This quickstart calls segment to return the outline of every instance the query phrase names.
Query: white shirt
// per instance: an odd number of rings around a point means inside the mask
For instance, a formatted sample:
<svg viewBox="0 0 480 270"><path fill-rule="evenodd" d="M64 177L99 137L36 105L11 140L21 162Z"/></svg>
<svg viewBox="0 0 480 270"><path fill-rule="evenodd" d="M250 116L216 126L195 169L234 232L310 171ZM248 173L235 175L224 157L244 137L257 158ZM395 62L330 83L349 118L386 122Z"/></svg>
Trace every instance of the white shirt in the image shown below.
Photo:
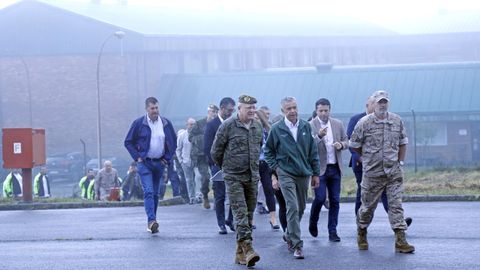
<svg viewBox="0 0 480 270"><path fill-rule="evenodd" d="M165 135L163 125L163 123L160 116L159 115L157 119L154 123L149 117L147 113L147 121L151 131L150 147L148 153L147 152L147 157L152 158L161 158L164 154L165 139Z"/></svg>
<svg viewBox="0 0 480 270"><path fill-rule="evenodd" d="M298 118L297 121L294 125L292 122L291 122L290 122L285 116L284 121L286 125L289 129L295 141L296 143L297 141L297 134L299 122Z"/></svg>
<svg viewBox="0 0 480 270"><path fill-rule="evenodd" d="M176 153L180 163L186 164L187 166L191 166L191 160L190 155L192 146L190 141L188 140L189 134L186 130L180 133L179 134L177 140L177 146Z"/></svg>
<svg viewBox="0 0 480 270"><path fill-rule="evenodd" d="M322 139L324 142L326 147L327 153L327 164L336 164L337 162L335 152L336 151L334 146L333 145L334 141L332 129L330 120L328 120L326 124L317 116L319 123L320 121L321 128L323 128L327 127L327 133Z"/></svg>
<svg viewBox="0 0 480 270"><path fill-rule="evenodd" d="M218 116L218 117L222 124L225 120L220 116L220 115L219 113Z"/></svg>

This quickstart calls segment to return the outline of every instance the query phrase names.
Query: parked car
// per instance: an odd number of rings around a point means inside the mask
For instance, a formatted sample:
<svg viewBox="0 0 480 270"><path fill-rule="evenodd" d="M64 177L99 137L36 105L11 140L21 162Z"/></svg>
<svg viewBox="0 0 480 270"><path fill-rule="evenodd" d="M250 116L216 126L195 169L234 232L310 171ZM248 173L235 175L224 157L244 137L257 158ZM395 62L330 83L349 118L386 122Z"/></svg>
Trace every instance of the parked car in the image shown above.
<svg viewBox="0 0 480 270"><path fill-rule="evenodd" d="M84 162L90 158L87 156L84 157L83 153L79 152L72 152L70 153L58 153L47 157L46 164L48 170L48 174L51 180L60 178L67 179L74 181L78 181L85 173L85 167Z"/></svg>

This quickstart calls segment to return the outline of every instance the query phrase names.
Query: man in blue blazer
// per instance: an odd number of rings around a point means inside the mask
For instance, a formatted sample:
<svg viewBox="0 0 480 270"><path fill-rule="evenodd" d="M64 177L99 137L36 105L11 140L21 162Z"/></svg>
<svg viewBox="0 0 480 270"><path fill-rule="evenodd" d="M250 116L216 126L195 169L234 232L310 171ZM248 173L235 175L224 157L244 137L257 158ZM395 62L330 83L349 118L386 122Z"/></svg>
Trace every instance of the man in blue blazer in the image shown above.
<svg viewBox="0 0 480 270"><path fill-rule="evenodd" d="M158 232L158 223L156 219L156 213L158 205L158 198L160 180L163 174L165 167L171 162L176 150L176 134L171 122L166 118L159 116L159 106L158 101L155 97L150 97L145 100L146 115L140 117L133 122L129 130L125 139L124 144L133 159L137 162L137 166L144 192L144 205L147 216L147 230L153 234Z"/></svg>

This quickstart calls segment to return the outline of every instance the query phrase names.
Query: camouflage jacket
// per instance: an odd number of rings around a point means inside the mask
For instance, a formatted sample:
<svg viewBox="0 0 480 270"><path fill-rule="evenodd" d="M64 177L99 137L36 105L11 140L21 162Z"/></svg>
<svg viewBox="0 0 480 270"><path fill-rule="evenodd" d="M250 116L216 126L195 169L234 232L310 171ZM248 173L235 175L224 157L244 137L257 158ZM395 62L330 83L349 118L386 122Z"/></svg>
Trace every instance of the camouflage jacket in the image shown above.
<svg viewBox="0 0 480 270"><path fill-rule="evenodd" d="M240 122L238 116L229 118L222 123L217 132L212 146L211 153L213 161L220 166L225 174L242 174L251 173L253 179L259 179L259 159L262 143L262 137L263 133L261 124L257 121L253 120L248 129L244 124Z"/></svg>
<svg viewBox="0 0 480 270"><path fill-rule="evenodd" d="M362 152L363 170L364 174L368 177L377 177L391 174L399 170L399 164L398 160L399 146L407 144L408 140L404 124L400 117L393 113L389 112L387 118L383 120L378 119L373 113L365 116L357 123L351 136L349 146L353 148L361 148Z"/></svg>
<svg viewBox="0 0 480 270"><path fill-rule="evenodd" d="M199 157L205 157L204 152L204 136L207 120L206 116L205 118L201 119L197 121L189 132L188 137L188 139L192 145L191 152L190 156L192 160L196 160Z"/></svg>

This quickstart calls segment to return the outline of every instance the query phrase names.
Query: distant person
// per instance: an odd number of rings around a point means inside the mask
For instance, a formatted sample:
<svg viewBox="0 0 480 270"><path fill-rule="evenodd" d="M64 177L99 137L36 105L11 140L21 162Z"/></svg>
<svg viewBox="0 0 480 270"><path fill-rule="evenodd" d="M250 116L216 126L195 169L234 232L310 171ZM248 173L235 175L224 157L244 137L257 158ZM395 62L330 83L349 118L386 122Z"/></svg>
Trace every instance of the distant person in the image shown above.
<svg viewBox="0 0 480 270"><path fill-rule="evenodd" d="M207 123L216 117L218 113L218 107L212 104L207 107L207 116L195 122L188 132L188 139L191 144L191 148L190 157L193 168L197 170L200 175L201 179L201 185L200 189L202 194L203 200L203 207L206 209L210 209L210 205L208 197L209 189L210 178L209 167L208 161L204 151L205 145L205 131Z"/></svg>
<svg viewBox="0 0 480 270"><path fill-rule="evenodd" d="M200 191L200 188L195 181L194 167L190 157L191 153L192 145L188 138L189 137L189 133L196 121L192 118L188 118L186 122L186 128L183 132L178 134L177 140L177 144L176 155L178 157L186 179L187 187L189 198L189 204L195 204L197 199L197 190Z"/></svg>
<svg viewBox="0 0 480 270"><path fill-rule="evenodd" d="M264 149L265 145L271 126L268 121L268 117L266 113L262 110L257 110L256 113L257 118L262 126L262 146L259 159L259 172L260 180L263 191L268 209L267 213L269 213L270 217L270 225L272 230L277 230L281 228L277 225L276 218L276 204L274 192L272 185L272 171L269 167L265 160Z"/></svg>
<svg viewBox="0 0 480 270"><path fill-rule="evenodd" d="M34 178L34 196L43 198L47 198L51 197L50 186L49 180L47 174L47 168L43 166L42 166L40 171Z"/></svg>
<svg viewBox="0 0 480 270"><path fill-rule="evenodd" d="M137 170L137 166L136 162L132 162L130 166L129 167L128 172L122 184L123 198L121 199L125 201L134 199L137 200L143 199L143 192L140 177L138 174Z"/></svg>
<svg viewBox="0 0 480 270"><path fill-rule="evenodd" d="M95 173L93 169L88 169L87 174L80 179L79 183L79 187L81 191L81 198L84 199L89 200L93 200L94 198L94 190L92 189L95 178Z"/></svg>
<svg viewBox="0 0 480 270"><path fill-rule="evenodd" d="M318 150L320 166L320 184L318 188L314 189L315 197L311 207L309 225L309 232L314 237L318 237L318 230L317 225L321 209L327 197L327 189L329 198L328 225L329 241L334 242L340 242L341 240L337 233L338 218L340 205L341 179L342 173L342 151L348 149L348 141L344 126L342 121L330 116L331 106L330 101L325 98L320 98L315 104L316 112L317 116L310 121L310 123Z"/></svg>
<svg viewBox="0 0 480 270"><path fill-rule="evenodd" d="M212 176L214 176L221 170L214 162L210 153L216 133L220 125L226 120L231 117L235 109L235 101L229 97L224 97L220 102L220 110L217 117L207 123L205 130L204 143L204 153L208 160ZM233 224L233 215L230 207L228 207L228 216L225 221L225 211L226 189L225 182L221 177L213 179L212 187L214 192L215 208L216 215L219 228L219 234L227 234L226 225L233 231L235 231Z"/></svg>
<svg viewBox="0 0 480 270"><path fill-rule="evenodd" d="M124 144L131 156L137 163L138 170L142 183L144 194L144 205L147 218L147 230L152 233L158 233L158 223L156 219L156 214L158 206L159 192L159 188L161 179L166 166L171 163L176 149L176 134L172 124L169 120L163 117L159 116L159 106L158 101L155 97L150 97L145 100L146 114L136 119L132 124L127 134Z"/></svg>
<svg viewBox="0 0 480 270"><path fill-rule="evenodd" d="M7 175L3 183L3 196L7 198L11 198L20 197L22 196L22 179L21 170L17 169L14 169Z"/></svg>
<svg viewBox="0 0 480 270"><path fill-rule="evenodd" d="M276 171L282 192L286 202L287 210L287 230L283 237L287 243L288 250L293 252L294 259L304 259L302 235L301 234L300 223L306 206L306 202L308 194L309 180L311 179L310 184L313 188L317 188L319 184L320 167L317 147L313 137L310 124L306 121L298 118L298 109L295 97L286 97L281 100L282 111L285 116L284 119L272 125L265 147L265 159L270 168Z"/></svg>
<svg viewBox="0 0 480 270"><path fill-rule="evenodd" d="M405 126L400 116L388 111L390 98L386 91L381 90L375 92L372 96L374 100L374 112L360 119L356 125L350 139L350 147L361 156L363 169L363 177L361 185L361 205L357 215L357 242L359 250L367 250L369 247L367 239L367 229L373 218L376 207L382 193L386 190L389 207L388 212L390 224L395 234L395 251L402 253L413 253L416 249L406 241L405 232L407 225L404 219L404 213L402 205L403 183L403 168L408 140Z"/></svg>
<svg viewBox="0 0 480 270"><path fill-rule="evenodd" d="M180 189L180 179L174 162L175 154L173 155L171 162L167 165L167 169L164 173L161 178L159 192L159 199L163 201L165 195L168 182L170 181L170 185L172 190L172 196L174 197L181 196Z"/></svg>
<svg viewBox="0 0 480 270"><path fill-rule="evenodd" d="M117 188L120 186L120 182L117 170L112 167L112 163L109 159L104 162L104 167L100 170L98 172L96 176L94 185L95 189L95 199L104 201L105 200L110 200L116 198L110 198L111 193L113 188Z"/></svg>
<svg viewBox="0 0 480 270"><path fill-rule="evenodd" d="M262 143L262 137L263 129L260 123L255 120L255 105L257 102L255 98L247 95L243 95L239 97L238 114L224 121L220 126L216 134L211 150L211 155L214 162L222 171L225 184L227 188L230 204L235 218L237 235L236 240L237 245L236 248L235 263L240 264L244 264L248 267L253 267L260 258L257 252L253 249L252 222L257 199L257 191L259 178L259 159Z"/></svg>

